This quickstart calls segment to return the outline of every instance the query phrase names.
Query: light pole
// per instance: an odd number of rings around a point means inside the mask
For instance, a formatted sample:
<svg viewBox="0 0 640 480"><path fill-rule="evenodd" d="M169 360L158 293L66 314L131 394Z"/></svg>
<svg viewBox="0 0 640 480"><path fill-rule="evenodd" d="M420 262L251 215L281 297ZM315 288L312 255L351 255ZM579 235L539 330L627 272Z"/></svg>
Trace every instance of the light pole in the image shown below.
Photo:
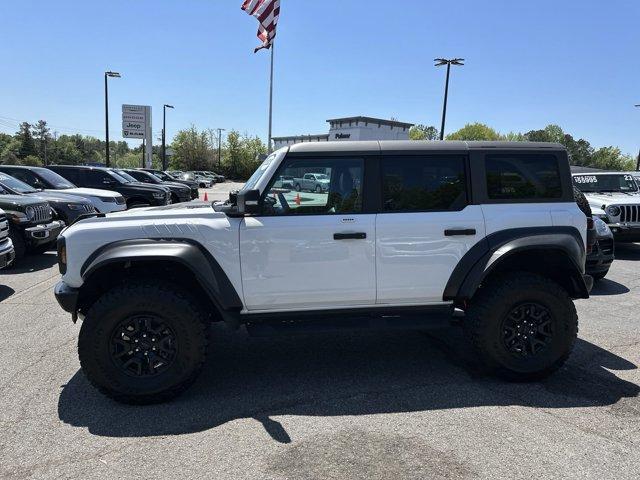
<svg viewBox="0 0 640 480"><path fill-rule="evenodd" d="M639 151L637 161L636 167L636 171L640 171L640 149ZM635 107L640 107L640 104L636 104Z"/></svg>
<svg viewBox="0 0 640 480"><path fill-rule="evenodd" d="M174 106L165 104L163 106L163 117L162 140L162 169L163 171L167 170L166 155L166 108L174 109Z"/></svg>
<svg viewBox="0 0 640 480"><path fill-rule="evenodd" d="M226 131L226 130L221 128L217 128L218 134L218 165L220 168L221 162L221 139L222 131Z"/></svg>
<svg viewBox="0 0 640 480"><path fill-rule="evenodd" d="M116 72L108 71L104 73L105 100L105 119L106 141L106 157L105 162L107 167L111 166L110 165L110 157L109 134L108 99L108 81L107 81L109 77L117 78L121 78L120 73Z"/></svg>
<svg viewBox="0 0 640 480"><path fill-rule="evenodd" d="M443 107L442 120L440 132L440 140L444 139L445 122L446 118L446 113L448 94L448 90L450 73L450 69L451 65L458 65L462 67L464 59L460 58L449 59L439 58L435 58L434 61L436 67L447 65L446 78L444 100Z"/></svg>

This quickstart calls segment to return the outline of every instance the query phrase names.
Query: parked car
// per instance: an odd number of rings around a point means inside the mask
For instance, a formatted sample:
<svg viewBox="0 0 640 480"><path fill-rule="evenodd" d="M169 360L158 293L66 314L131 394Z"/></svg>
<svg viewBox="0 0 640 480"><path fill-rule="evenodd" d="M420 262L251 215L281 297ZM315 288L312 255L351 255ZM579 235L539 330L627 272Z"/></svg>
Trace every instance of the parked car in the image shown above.
<svg viewBox="0 0 640 480"><path fill-rule="evenodd" d="M328 191L330 179L328 175L320 173L305 173L302 178L294 178L294 188L298 191L307 191L319 193Z"/></svg>
<svg viewBox="0 0 640 480"><path fill-rule="evenodd" d="M15 195L25 195L34 198L46 201L53 208L56 218L64 221L66 225L70 225L79 217L97 213L94 207L90 201L81 197L73 195L67 195L63 193L53 193L45 191L37 190L25 183L4 173L0 173L0 186L9 193Z"/></svg>
<svg viewBox="0 0 640 480"><path fill-rule="evenodd" d="M48 249L53 242L55 242L60 232L65 226L64 221L53 219L53 210L47 202L39 199L21 195L12 195L0 186L0 207L5 213L9 221L9 233L15 252L15 259L19 260L28 252L34 252Z"/></svg>
<svg viewBox="0 0 640 480"><path fill-rule="evenodd" d="M199 188L210 188L215 182L211 179L198 175L197 175L192 172L185 172L180 175L179 179L184 180L193 181L198 182Z"/></svg>
<svg viewBox="0 0 640 480"><path fill-rule="evenodd" d="M275 181L273 185L274 188L291 189L289 190L294 189L294 185L295 179L293 176L289 175L280 175Z"/></svg>
<svg viewBox="0 0 640 480"><path fill-rule="evenodd" d="M86 199L92 203L96 211L100 213L107 213L126 210L126 202L123 196L119 193L109 190L90 188L79 188L74 184L58 174L47 168L26 166L0 165L0 171L13 177L29 185L35 189L53 193L62 193L79 197L84 201Z"/></svg>
<svg viewBox="0 0 640 480"><path fill-rule="evenodd" d="M5 268L11 265L15 258L15 250L11 239L9 235L9 222L5 213L1 208L0 211L0 269Z"/></svg>
<svg viewBox="0 0 640 480"><path fill-rule="evenodd" d="M635 242L640 241L640 195L637 195L639 188L631 174L616 172L591 173L573 174L573 182L585 195L589 202L594 216L601 218L610 228L616 241L623 242Z"/></svg>
<svg viewBox="0 0 640 480"><path fill-rule="evenodd" d="M138 181L144 183L154 185L160 185L168 187L171 192L172 203L179 203L191 201L191 190L188 186L172 181L163 181L151 173L142 170L128 169L123 169L126 173Z"/></svg>
<svg viewBox="0 0 640 480"><path fill-rule="evenodd" d="M168 400L188 388L205 364L211 321L220 321L235 329L244 324L250 333L307 332L359 327L423 329L447 324L457 315L479 364L505 378L522 381L540 379L560 368L569 356L577 336L578 318L572 299L588 298L593 279L584 274L587 220L574 201L567 151L559 144L540 143L383 141L303 143L286 147L268 156L240 191L231 195L225 205L174 206L88 219L66 229L58 243L61 280L54 289L59 304L75 318L84 317L79 335L78 352L83 373L101 392L121 402L146 403ZM306 171L326 170L330 185L324 195L306 195L271 187L273 178L300 175Z"/></svg>
<svg viewBox="0 0 640 480"><path fill-rule="evenodd" d="M199 171L198 173L209 178L211 178L217 183L222 183L226 181L226 180L225 176L216 173L211 171Z"/></svg>
<svg viewBox="0 0 640 480"><path fill-rule="evenodd" d="M171 196L169 190L159 186L143 184L131 181L118 174L111 169L100 167L74 166L63 165L58 165L54 166L48 166L47 168L60 175L72 183L87 188L99 188L108 189L117 192L124 197L127 208L133 208L147 206L154 206L165 205L171 202Z"/></svg>
<svg viewBox="0 0 640 480"><path fill-rule="evenodd" d="M185 185L189 187L191 191L191 198L195 199L199 197L199 184L195 181L183 180L172 176L167 172L159 170L151 169L139 169L153 174L159 179L164 182L176 182Z"/></svg>
<svg viewBox="0 0 640 480"><path fill-rule="evenodd" d="M594 220L595 229L597 233L595 244L586 258L586 273L590 275L597 281L605 278L615 258L615 253L614 236L607 224L600 217L595 217Z"/></svg>

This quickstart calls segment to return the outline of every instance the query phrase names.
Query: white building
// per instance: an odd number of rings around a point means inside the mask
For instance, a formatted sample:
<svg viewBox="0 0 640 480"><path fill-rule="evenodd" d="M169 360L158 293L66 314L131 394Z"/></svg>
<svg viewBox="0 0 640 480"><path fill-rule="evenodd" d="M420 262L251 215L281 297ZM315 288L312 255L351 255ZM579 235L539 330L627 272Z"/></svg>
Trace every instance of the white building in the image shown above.
<svg viewBox="0 0 640 480"><path fill-rule="evenodd" d="M330 125L329 133L325 134L273 137L274 148L276 149L297 143L307 142L373 140L407 140L409 129L414 124L370 117L357 116L351 117L331 119L327 120Z"/></svg>

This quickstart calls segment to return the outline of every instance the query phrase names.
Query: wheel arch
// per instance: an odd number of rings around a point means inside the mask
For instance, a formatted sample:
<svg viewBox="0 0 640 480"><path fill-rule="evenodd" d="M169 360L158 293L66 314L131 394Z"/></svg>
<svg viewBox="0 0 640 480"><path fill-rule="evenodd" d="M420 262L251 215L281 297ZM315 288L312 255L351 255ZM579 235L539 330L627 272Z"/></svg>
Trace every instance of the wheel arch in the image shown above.
<svg viewBox="0 0 640 480"><path fill-rule="evenodd" d="M479 287L491 278L502 273L517 271L525 271L541 275L553 280L562 286L572 298L589 298L589 287L584 280L585 250L582 238L576 227L535 227L505 230L491 235L477 244L465 254L454 270L445 288L443 300L466 301L472 298Z"/></svg>
<svg viewBox="0 0 640 480"><path fill-rule="evenodd" d="M108 288L132 278L148 277L163 278L178 284L189 291L200 300L207 303L215 317L235 325L237 314L242 308L242 302L228 277L218 263L202 245L190 239L141 239L119 241L107 244L97 250L85 261L80 272L83 280L78 299L78 310L85 310Z"/></svg>

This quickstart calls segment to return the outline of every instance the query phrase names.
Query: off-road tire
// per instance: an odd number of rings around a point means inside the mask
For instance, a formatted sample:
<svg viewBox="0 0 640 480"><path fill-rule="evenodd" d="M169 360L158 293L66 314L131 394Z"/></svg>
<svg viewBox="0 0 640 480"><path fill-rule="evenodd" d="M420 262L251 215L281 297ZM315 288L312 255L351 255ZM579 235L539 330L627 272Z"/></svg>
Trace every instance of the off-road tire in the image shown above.
<svg viewBox="0 0 640 480"><path fill-rule="evenodd" d="M527 272L514 272L498 276L481 287L472 300L465 316L464 325L465 333L477 357L489 372L511 381L532 381L541 379L549 375L562 366L569 356L577 337L578 327L577 313L574 304L564 289L558 284L547 278ZM530 302L539 303L549 311L552 320L553 336L545 349L527 358L516 355L508 350L502 337L505 333L503 323L514 308Z"/></svg>
<svg viewBox="0 0 640 480"><path fill-rule="evenodd" d="M179 395L192 384L200 372L205 360L208 343L209 325L206 312L197 300L177 285L155 280L141 280L114 287L108 291L94 303L88 311L81 327L78 343L78 353L82 370L91 384L104 394L119 402L131 404L147 404L164 402ZM138 377L127 374L117 365L111 354L111 338L118 325L129 316L147 314L158 316L175 332L175 358L166 370L150 377Z"/></svg>
<svg viewBox="0 0 640 480"><path fill-rule="evenodd" d="M11 264L14 265L24 257L27 251L27 246L23 237L21 233L14 228L15 227L10 226L9 231L9 236L13 244L15 253L15 257L14 262Z"/></svg>
<svg viewBox="0 0 640 480"><path fill-rule="evenodd" d="M319 185L317 185L315 189L315 192L318 193L322 193L322 187Z"/></svg>

